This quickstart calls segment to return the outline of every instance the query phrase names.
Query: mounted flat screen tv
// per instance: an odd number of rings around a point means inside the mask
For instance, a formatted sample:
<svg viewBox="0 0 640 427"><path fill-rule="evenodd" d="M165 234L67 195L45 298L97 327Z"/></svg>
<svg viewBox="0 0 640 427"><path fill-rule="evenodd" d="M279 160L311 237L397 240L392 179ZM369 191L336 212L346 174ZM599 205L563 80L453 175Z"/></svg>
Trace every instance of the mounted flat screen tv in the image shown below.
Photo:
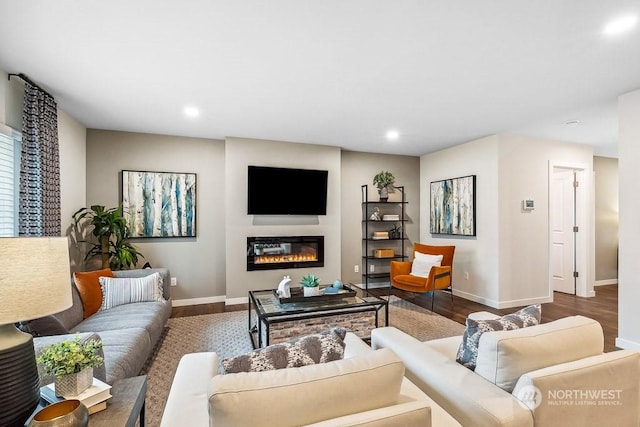
<svg viewBox="0 0 640 427"><path fill-rule="evenodd" d="M248 215L326 215L328 170L295 169L257 166L248 166Z"/></svg>

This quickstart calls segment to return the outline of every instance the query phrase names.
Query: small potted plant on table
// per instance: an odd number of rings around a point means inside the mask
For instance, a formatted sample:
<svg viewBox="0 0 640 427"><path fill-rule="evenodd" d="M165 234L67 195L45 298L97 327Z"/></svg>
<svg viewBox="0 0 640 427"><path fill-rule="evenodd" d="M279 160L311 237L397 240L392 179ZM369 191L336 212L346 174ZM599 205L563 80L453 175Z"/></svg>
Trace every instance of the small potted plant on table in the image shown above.
<svg viewBox="0 0 640 427"><path fill-rule="evenodd" d="M73 341L61 341L46 347L40 357L36 359L37 363L42 365L46 373L55 376L55 394L64 397L78 395L91 386L93 379L93 368L101 366L104 362L103 358L97 354L99 349L104 345L101 341L93 339L82 342L77 335Z"/></svg>
<svg viewBox="0 0 640 427"><path fill-rule="evenodd" d="M319 278L312 274L308 274L302 278L300 283L303 287L304 291L304 296L307 297L312 296L316 296L320 295L320 290L319 286L320 282L320 278Z"/></svg>

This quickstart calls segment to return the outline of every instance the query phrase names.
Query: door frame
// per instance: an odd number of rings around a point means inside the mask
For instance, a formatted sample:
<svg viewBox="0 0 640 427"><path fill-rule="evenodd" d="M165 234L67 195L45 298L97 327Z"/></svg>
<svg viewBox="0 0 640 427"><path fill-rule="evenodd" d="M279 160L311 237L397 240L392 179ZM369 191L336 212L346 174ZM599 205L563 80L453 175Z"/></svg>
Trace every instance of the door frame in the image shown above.
<svg viewBox="0 0 640 427"><path fill-rule="evenodd" d="M551 188L553 176L555 169L566 169L575 171L579 184L580 191L576 192L576 223L579 228L576 238L575 256L576 260L576 269L579 273L575 288L577 296L587 297L595 295L591 278L593 277L589 262L591 241L593 236L592 229L593 207L592 209L593 176L587 164L558 161L549 161L548 180L548 201L549 205L548 218L548 280L549 294L553 295L554 290L551 278L551 254L552 250L551 221Z"/></svg>

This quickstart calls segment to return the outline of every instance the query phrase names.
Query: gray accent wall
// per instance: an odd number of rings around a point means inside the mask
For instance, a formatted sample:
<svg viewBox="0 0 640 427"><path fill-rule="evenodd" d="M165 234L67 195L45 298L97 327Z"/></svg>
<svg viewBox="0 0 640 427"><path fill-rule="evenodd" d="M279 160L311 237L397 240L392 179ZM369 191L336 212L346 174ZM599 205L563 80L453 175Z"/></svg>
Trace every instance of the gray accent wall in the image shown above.
<svg viewBox="0 0 640 427"><path fill-rule="evenodd" d="M166 267L177 280L177 287L171 288L174 300L206 298L225 295L225 265L226 261L225 244L225 146L224 141L205 139L90 129L87 133L87 176L87 205L100 204L109 207L119 206L121 195L121 170L170 172L188 172L197 174L197 193L196 212L197 236L193 238L154 238L134 239L134 243L145 256L140 265L147 261L154 267Z"/></svg>
<svg viewBox="0 0 640 427"><path fill-rule="evenodd" d="M407 202L406 209L406 235L409 240L405 242L405 253L410 256L413 243L419 242L420 214L420 157L368 153L348 151L343 151L341 155L342 180L341 185L341 215L342 231L341 235L342 255L342 280L348 282L359 284L363 282L362 274L363 270L362 249L362 224L361 185L367 184L369 188L369 200L378 200L379 196L376 188L372 184L373 177L380 171L385 170L390 172L396 177L396 185L405 187L405 193ZM401 200L401 195L398 191L389 195L389 201L396 201ZM354 265L359 265L360 273L354 272ZM400 246L395 244L390 246L399 252ZM382 244L377 244L375 248L383 248Z"/></svg>

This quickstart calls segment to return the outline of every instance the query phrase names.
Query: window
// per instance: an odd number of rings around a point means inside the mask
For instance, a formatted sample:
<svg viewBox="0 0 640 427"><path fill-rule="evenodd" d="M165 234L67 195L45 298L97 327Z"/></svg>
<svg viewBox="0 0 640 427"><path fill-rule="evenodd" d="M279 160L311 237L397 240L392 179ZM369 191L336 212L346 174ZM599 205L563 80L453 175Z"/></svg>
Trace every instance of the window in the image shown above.
<svg viewBox="0 0 640 427"><path fill-rule="evenodd" d="M21 133L7 126L0 124L0 237L9 237L18 235L18 219L19 185L20 158L21 148Z"/></svg>

